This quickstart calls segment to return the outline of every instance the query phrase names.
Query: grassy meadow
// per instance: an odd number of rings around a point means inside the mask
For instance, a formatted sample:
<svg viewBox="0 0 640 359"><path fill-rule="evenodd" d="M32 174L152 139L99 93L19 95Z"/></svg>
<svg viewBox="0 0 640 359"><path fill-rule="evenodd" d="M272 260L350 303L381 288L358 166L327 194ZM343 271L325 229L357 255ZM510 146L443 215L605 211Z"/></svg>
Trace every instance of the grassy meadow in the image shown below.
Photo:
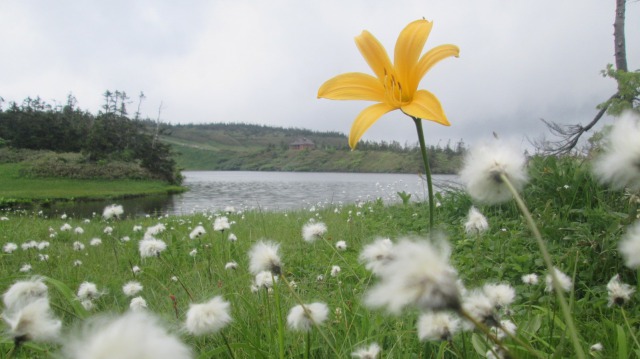
<svg viewBox="0 0 640 359"><path fill-rule="evenodd" d="M464 358L485 357L493 343L479 330L459 331L446 340L419 340L416 327L420 312L412 308L396 315L365 305L364 296L379 281L359 259L362 249L377 239L389 238L396 244L404 238L427 238L427 204L413 202L391 205L375 201L345 206L325 206L286 212L235 211L184 216L129 218L106 220L99 218L43 218L36 213L5 211L0 222L0 244L14 243L19 247L10 253L3 251L0 263L0 289L3 293L16 281L44 275L54 313L63 323L63 333L73 336L75 326L87 318L104 314L117 315L128 311L131 299L121 289L129 281L138 281L143 287L139 294L146 302L148 310L161 318L165 326L191 348L196 358L226 357L245 358L347 358L358 349L377 342L383 358ZM640 346L637 340L640 312L635 298L624 307L609 306L606 286L613 275L620 274L621 281L635 285L638 273L625 267L617 251L618 241L637 214L635 198L599 185L591 176L589 164L577 158L533 158L529 164L530 181L522 195L541 231L557 268L571 277L574 284L568 298L580 344L590 357L627 358L640 355ZM508 284L517 291L514 302L495 313L503 320L510 320L517 328L514 336L502 340L514 357L566 358L575 356L556 297L545 290L546 268L530 231L514 203L477 207L487 218L489 228L485 233L466 234L464 226L473 201L465 192L439 193L435 216L438 236L444 236L451 245L451 262L468 291L489 284ZM230 303L231 323L217 333L195 337L183 328L190 303L201 303L219 295ZM255 288L248 252L261 239L278 243L283 274L271 289ZM329 308L328 318L307 333L291 330L287 325L288 311L300 303L324 302ZM0 356L20 358L59 357L60 344L26 342L15 351L12 338L5 336L0 343ZM146 229L161 223L166 229L154 236L168 245L158 257L141 258L138 245ZM101 295L93 301L94 307L87 311L75 296L81 282L95 283ZM303 241L302 227L311 220L326 224L327 232L314 242ZM214 221L227 216L231 228L214 232ZM526 285L521 276L533 273L541 277L538 284ZM50 243L39 248L21 249L22 245L31 241ZM191 240L190 232L201 224L207 233ZM237 269L224 269L228 262L237 262ZM338 241L345 241L346 250L336 249ZM74 250L74 242L83 243L83 249ZM601 342L602 350L589 348ZM137 274L132 270L136 265L142 270ZM228 240L231 233L238 241Z"/></svg>

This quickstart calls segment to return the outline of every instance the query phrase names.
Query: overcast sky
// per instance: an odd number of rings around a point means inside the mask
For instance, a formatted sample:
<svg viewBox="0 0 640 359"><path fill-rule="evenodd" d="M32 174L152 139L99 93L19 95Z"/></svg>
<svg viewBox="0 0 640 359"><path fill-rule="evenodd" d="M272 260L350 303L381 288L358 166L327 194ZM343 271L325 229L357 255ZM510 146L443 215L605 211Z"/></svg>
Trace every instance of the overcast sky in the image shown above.
<svg viewBox="0 0 640 359"><path fill-rule="evenodd" d="M448 42L460 46L460 57L447 59L436 65L425 77L419 87L433 92L441 101L452 127L425 123L427 143L462 139L470 145L496 131L500 136L524 142L526 137L536 137L546 132L539 118L568 124L589 122L596 113L595 106L615 92L615 81L601 76L600 71L613 61L613 28L615 0L485 0L481 1L417 0L304 0L117 1L59 1L3 0L0 4L0 96L10 102L38 96L51 103L63 103L70 92L77 98L80 107L95 113L100 109L105 89L126 91L133 99L129 113L134 113L137 94L142 90L147 98L142 107L142 114L154 118L162 101L162 121L172 123L241 122L347 133L355 117L369 102L317 100L317 89L326 80L338 74L353 71L372 73L352 40L366 28L392 53L398 33L411 21L424 17L435 22L426 49ZM416 142L415 128L409 118L396 111L382 117L362 139ZM626 28L628 65L633 70L640 68L640 1L630 1L627 5Z"/></svg>

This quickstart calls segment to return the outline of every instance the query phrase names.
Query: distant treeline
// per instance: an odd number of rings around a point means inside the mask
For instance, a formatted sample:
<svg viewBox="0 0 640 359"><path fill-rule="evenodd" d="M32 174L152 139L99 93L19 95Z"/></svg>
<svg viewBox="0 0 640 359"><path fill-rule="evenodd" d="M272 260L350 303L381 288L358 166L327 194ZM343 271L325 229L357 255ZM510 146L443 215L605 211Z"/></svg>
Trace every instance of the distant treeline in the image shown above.
<svg viewBox="0 0 640 359"><path fill-rule="evenodd" d="M96 115L78 108L76 99L70 94L64 105L50 105L38 97L25 99L21 104L9 102L7 106L0 106L0 147L6 146L18 149L47 150L58 152L81 152L86 161L96 163L114 161L135 162L156 176L173 184L179 184L182 179L172 155L171 146L158 140L159 132L150 131L143 121L140 121L138 111L133 119L128 117L126 104L130 103L127 93L118 91L107 91L103 94L105 103ZM140 93L140 101L144 100L144 94Z"/></svg>

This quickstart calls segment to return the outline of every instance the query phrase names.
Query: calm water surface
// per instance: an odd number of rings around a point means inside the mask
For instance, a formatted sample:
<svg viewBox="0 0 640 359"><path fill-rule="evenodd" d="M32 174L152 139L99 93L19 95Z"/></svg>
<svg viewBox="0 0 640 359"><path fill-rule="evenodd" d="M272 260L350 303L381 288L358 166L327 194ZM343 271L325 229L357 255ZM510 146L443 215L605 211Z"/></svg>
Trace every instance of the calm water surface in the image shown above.
<svg viewBox="0 0 640 359"><path fill-rule="evenodd" d="M255 209L272 210L288 210L354 203L361 201L370 201L380 198L386 203L400 202L397 192L405 191L412 194L411 200L423 200L426 196L426 183L419 175L403 174L273 172L224 171L184 171L184 185L189 188L189 192L168 196L156 196L116 201L122 204L127 215L162 214L177 215L208 211L221 211L230 205L239 210ZM50 209L50 215L65 213L79 217L90 217L93 211L100 215L104 206L112 202L93 202L69 205L62 204ZM455 180L455 176L437 175L434 179L435 184L449 183Z"/></svg>

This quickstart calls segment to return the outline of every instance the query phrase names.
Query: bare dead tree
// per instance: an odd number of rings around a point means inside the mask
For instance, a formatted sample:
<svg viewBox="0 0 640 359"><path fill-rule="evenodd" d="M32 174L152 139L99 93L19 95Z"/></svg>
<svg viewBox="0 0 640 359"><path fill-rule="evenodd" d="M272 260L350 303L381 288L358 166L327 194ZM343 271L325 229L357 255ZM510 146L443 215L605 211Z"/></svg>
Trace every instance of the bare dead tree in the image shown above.
<svg viewBox="0 0 640 359"><path fill-rule="evenodd" d="M618 91L614 94L606 101L601 104L598 112L594 118L585 127L579 124L575 125L565 125L541 119L548 128L551 134L560 139L553 141L547 141L535 143L536 147L541 148L544 153L556 155L570 153L576 146L582 135L593 128L608 110L609 106L614 99L619 98L621 84L618 81ZM625 22L626 0L616 0L616 7L614 25L614 44L616 69L620 71L627 71L626 47L625 34Z"/></svg>

